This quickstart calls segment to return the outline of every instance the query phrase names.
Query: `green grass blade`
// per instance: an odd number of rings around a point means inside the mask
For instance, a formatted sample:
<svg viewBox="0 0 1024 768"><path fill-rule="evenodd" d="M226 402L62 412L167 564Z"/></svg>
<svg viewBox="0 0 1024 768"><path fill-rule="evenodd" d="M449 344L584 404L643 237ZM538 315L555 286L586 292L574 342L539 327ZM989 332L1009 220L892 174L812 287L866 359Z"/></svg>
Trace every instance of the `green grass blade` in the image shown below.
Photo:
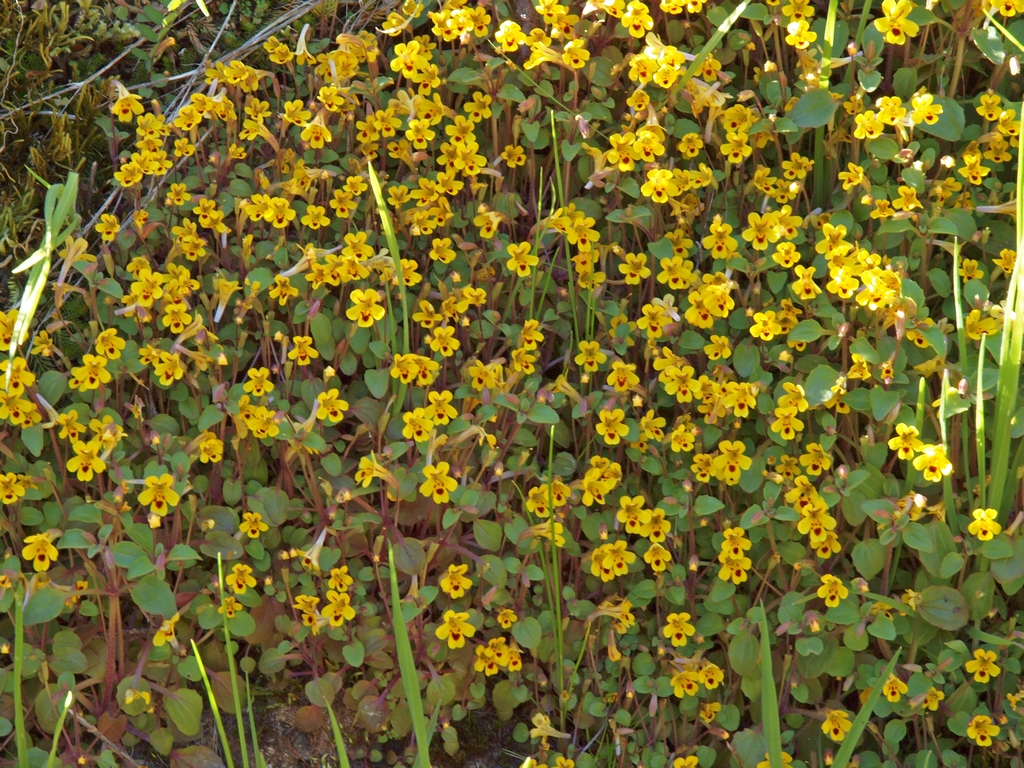
<svg viewBox="0 0 1024 768"><path fill-rule="evenodd" d="M31 269L15 322L9 352L9 358L12 364L19 347L24 345L47 283L51 264L51 252L61 241L58 237L64 237L65 223L72 217L78 192L79 175L71 172L65 184L50 186L47 192L44 205L45 229L42 244L31 256L14 269L13 274Z"/></svg>
<svg viewBox="0 0 1024 768"><path fill-rule="evenodd" d="M394 264L399 286L399 293L402 306L403 324L403 353L408 354L410 350L409 324L407 315L408 311L404 278L401 261L401 256L391 217L384 199L379 179L372 165L368 165L370 181L378 213L381 219L386 241Z"/></svg>
<svg viewBox="0 0 1024 768"><path fill-rule="evenodd" d="M721 41L738 19L749 4L751 0L743 0L736 8L722 23L700 50L693 61L676 83L674 87L678 89L684 88L686 85L701 68L704 62L710 54L718 48Z"/></svg>
<svg viewBox="0 0 1024 768"><path fill-rule="evenodd" d="M328 705L327 709L331 722L333 735L338 755L339 768L350 768L350 764L348 759L345 745L338 721L332 707Z"/></svg>
<svg viewBox="0 0 1024 768"><path fill-rule="evenodd" d="M892 658L886 666L864 705L854 720L850 731L846 734L836 755L831 768L846 768L854 751L858 744L881 694L883 686L895 668L901 649L897 649Z"/></svg>
<svg viewBox="0 0 1024 768"><path fill-rule="evenodd" d="M222 746L224 762L228 768L234 768L230 747L216 700L199 651L193 638L190 642L194 651L215 720Z"/></svg>
<svg viewBox="0 0 1024 768"><path fill-rule="evenodd" d="M962 287L959 273L960 265L960 252L959 239L954 236L953 261L953 285L960 372L963 379L968 379L968 348L962 304ZM963 466L965 487L970 487L969 434L966 422L966 415L960 415L961 430L961 462Z"/></svg>
<svg viewBox="0 0 1024 768"><path fill-rule="evenodd" d="M1004 36L1016 45L1020 50L1024 51L1024 45L1007 29L997 21L993 15L993 9L988 9L985 12L988 19Z"/></svg>
<svg viewBox="0 0 1024 768"><path fill-rule="evenodd" d="M237 679L234 655L228 621L227 610L222 615L225 638L225 648L228 662L238 735L244 768L249 768L248 752L245 733L244 719ZM218 552L218 578L221 605L224 605L225 594L224 589L224 578L222 558Z"/></svg>
<svg viewBox="0 0 1024 768"><path fill-rule="evenodd" d="M924 423L926 403L926 380L923 375L918 382L918 396L915 420L915 426L919 436L922 432ZM904 490L904 495L911 493L917 478L917 470L913 465L912 461L907 461L906 478Z"/></svg>
<svg viewBox="0 0 1024 768"><path fill-rule="evenodd" d="M246 670L245 675L246 694L248 705L248 709L250 732L250 736L252 741L254 756L257 768L267 768L265 760L259 747L255 724L255 718L253 708L253 701L250 686L249 674Z"/></svg>
<svg viewBox="0 0 1024 768"><path fill-rule="evenodd" d="M955 536L959 534L959 521L954 502L955 498L952 485L952 472L948 475L944 475L942 480L943 488L943 500L945 507L947 522ZM949 388L949 368L943 370L939 411L939 418L941 442L946 450L947 458L950 452L948 436L946 409L946 393Z"/></svg>
<svg viewBox="0 0 1024 768"><path fill-rule="evenodd" d="M819 85L827 90L831 71L831 61L834 51L835 28L838 4L838 0L830 0L827 12L824 34L824 45Z"/></svg>
<svg viewBox="0 0 1024 768"><path fill-rule="evenodd" d="M1009 521L1009 510L1003 510L1004 491L1010 477L1016 478L1015 467L1009 467L1011 421L1016 409L1019 388L1021 352L1024 339L1024 272L1024 162L1018 155L1016 186L1016 235L1017 255L1008 286L999 358L999 371L995 407L995 428L992 441L991 478L988 488L988 506L1000 512L1000 521L1005 527ZM1020 106L1020 127L1024 131L1024 102ZM1012 500L1015 494L1011 493L1008 497Z"/></svg>
<svg viewBox="0 0 1024 768"><path fill-rule="evenodd" d="M556 191L555 198L563 209L565 204L560 154L559 155L555 118L553 110L549 110L551 126L553 163L556 177ZM568 247L565 247L565 254L569 285L568 296L572 311L577 343L582 339L579 321L577 303L577 291L578 287L574 273L573 264Z"/></svg>
<svg viewBox="0 0 1024 768"><path fill-rule="evenodd" d="M824 208L828 205L830 192L825 182L826 174L824 127L819 127L815 129L814 148L814 162L813 175L814 185L813 196L815 208ZM831 61L833 54L838 0L830 0L826 20L824 34L824 44L819 79L819 88L828 89L831 72Z"/></svg>
<svg viewBox="0 0 1024 768"><path fill-rule="evenodd" d="M63 732L63 728L66 716L74 697L73 691L68 691L63 703L63 706L59 716L53 736L51 747L45 768L50 768L53 766L60 737Z"/></svg>
<svg viewBox="0 0 1024 768"><path fill-rule="evenodd" d="M22 698L22 672L24 656L24 637L23 604L25 596L24 586L19 575L18 585L22 588L16 588L14 600L15 620L14 655L13 659L14 673L13 688L16 748L19 768L28 768L29 764L28 753L28 742L24 708Z"/></svg>
<svg viewBox="0 0 1024 768"><path fill-rule="evenodd" d="M976 448L978 475L978 491L981 508L987 508L986 501L986 483L985 419L984 414L983 384L984 362L986 347L986 335L982 334L980 341L977 372L975 427Z"/></svg>
<svg viewBox="0 0 1024 768"><path fill-rule="evenodd" d="M410 330L408 314L408 304L399 248L392 220L384 199L379 178L371 163L368 167L370 183L390 254L393 262L398 281L403 323L403 339L402 354L410 354ZM385 290L389 311L387 321L390 327L389 337L392 355L398 354L395 329L395 319L392 311L390 285ZM404 403L407 387L406 382L400 382L393 417L397 419Z"/></svg>
<svg viewBox="0 0 1024 768"><path fill-rule="evenodd" d="M765 610L762 604L759 625L760 629L761 667L761 706L763 730L767 745L767 754L770 768L784 768L782 753L781 726L778 705L778 697L773 674L770 641L770 631Z"/></svg>
<svg viewBox="0 0 1024 768"><path fill-rule="evenodd" d="M429 768L429 737L413 654L403 613L392 549L390 542L388 544L393 620L396 644L403 687L405 691L415 734L421 768Z"/></svg>

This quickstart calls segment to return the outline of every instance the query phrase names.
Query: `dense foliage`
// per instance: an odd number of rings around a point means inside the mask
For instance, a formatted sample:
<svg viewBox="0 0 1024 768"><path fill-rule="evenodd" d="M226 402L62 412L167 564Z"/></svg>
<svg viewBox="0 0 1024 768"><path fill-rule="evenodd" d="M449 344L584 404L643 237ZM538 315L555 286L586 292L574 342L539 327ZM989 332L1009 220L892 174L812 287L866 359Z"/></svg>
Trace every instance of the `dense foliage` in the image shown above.
<svg viewBox="0 0 1024 768"><path fill-rule="evenodd" d="M61 244L49 289L56 308L18 345L18 307L0 316L1 497L6 547L0 611L24 602L26 652L21 670L38 747L47 745L67 690L84 722L60 739L60 760L111 763L105 741L148 744L184 764L200 727L198 644L224 706L232 700L221 623L226 614L242 670L304 682L311 724L330 701L382 724L363 750L411 732L391 626L407 623L428 710L446 724L482 707L520 718L521 751L545 766L766 766L765 691L776 691L786 762L825 765L853 727L861 767L1021 763L1019 594L1024 582L1020 503L1021 428L1014 420L1019 351L1014 190L1021 116L1017 55L1001 27L1024 9L1016 0L832 4L829 16L807 0L719 5L697 1L477 4L453 0L429 7L407 0L381 30L314 41L306 31L268 40L259 66L239 60L210 67L188 102L169 115L115 81L103 121L126 206ZM404 618L388 602L391 566L400 574ZM456 729L443 728L444 747L458 750ZM73 300L84 317L62 315Z"/></svg>

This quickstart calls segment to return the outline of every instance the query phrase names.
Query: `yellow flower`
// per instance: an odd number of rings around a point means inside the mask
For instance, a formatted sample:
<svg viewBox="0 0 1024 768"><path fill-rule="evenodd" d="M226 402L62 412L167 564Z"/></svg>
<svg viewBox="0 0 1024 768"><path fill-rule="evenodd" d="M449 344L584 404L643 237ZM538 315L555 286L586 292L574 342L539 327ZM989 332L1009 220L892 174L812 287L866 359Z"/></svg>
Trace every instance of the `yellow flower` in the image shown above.
<svg viewBox="0 0 1024 768"><path fill-rule="evenodd" d="M629 565L636 560L636 555L627 550L627 542L623 540L618 540L613 543L605 544L598 547L591 556L591 574L598 576L605 582L610 581L627 573Z"/></svg>
<svg viewBox="0 0 1024 768"><path fill-rule="evenodd" d="M626 9L621 18L621 22L633 37L639 39L644 37L653 27L653 19L650 14L648 6L638 0L634 0L627 5Z"/></svg>
<svg viewBox="0 0 1024 768"><path fill-rule="evenodd" d="M837 742L842 742L849 731L852 727L852 723L849 718L849 713L843 710L839 710L825 709L826 716L822 726L822 732Z"/></svg>
<svg viewBox="0 0 1024 768"><path fill-rule="evenodd" d="M721 704L717 702L702 702L700 705L699 715L702 721L707 724L713 723L721 709Z"/></svg>
<svg viewBox="0 0 1024 768"><path fill-rule="evenodd" d="M913 459L913 467L923 473L925 479L931 482L939 482L943 476L950 475L953 466L947 457L945 447L941 445L924 445L919 455Z"/></svg>
<svg viewBox="0 0 1024 768"><path fill-rule="evenodd" d="M923 702L924 707L925 707L931 711L937 711L939 703L945 698L945 693L932 686L925 695Z"/></svg>
<svg viewBox="0 0 1024 768"><path fill-rule="evenodd" d="M590 52L585 48L586 40L576 38L568 41L563 48L562 61L572 69L581 69L585 67L590 57Z"/></svg>
<svg viewBox="0 0 1024 768"><path fill-rule="evenodd" d="M314 230L330 225L330 218L326 216L326 210L323 206L313 205L309 205L300 222Z"/></svg>
<svg viewBox="0 0 1024 768"><path fill-rule="evenodd" d="M448 475L450 464L442 461L433 466L428 465L423 468L424 482L418 489L423 496L432 498L438 504L449 502L449 493L458 487L457 481Z"/></svg>
<svg viewBox="0 0 1024 768"><path fill-rule="evenodd" d="M114 81L115 86L118 98L111 108L111 113L117 117L119 122L131 122L136 115L141 115L144 111L141 96L129 93L125 87L118 81Z"/></svg>
<svg viewBox="0 0 1024 768"><path fill-rule="evenodd" d="M83 357L81 366L72 368L72 375L69 381L69 386L83 392L96 389L101 385L111 381L112 375L106 368L107 358L96 355L87 354Z"/></svg>
<svg viewBox="0 0 1024 768"><path fill-rule="evenodd" d="M992 737L998 736L1000 731L999 727L993 723L991 717L984 715L976 715L970 721L967 728L967 733L968 737L974 740L980 746L988 746L992 744Z"/></svg>
<svg viewBox="0 0 1024 768"><path fill-rule="evenodd" d="M175 632L175 626L180 617L180 613L175 613L171 618L163 621L160 627L154 636L153 641L154 647L161 647L169 642L173 645L176 645Z"/></svg>
<svg viewBox="0 0 1024 768"><path fill-rule="evenodd" d="M525 151L522 147L515 145L507 145L501 153L501 157L505 161L509 168L514 168L525 165L526 161Z"/></svg>
<svg viewBox="0 0 1024 768"><path fill-rule="evenodd" d="M889 702L895 703L899 701L903 695L907 693L908 689L908 685L895 675L891 673L883 688L883 692Z"/></svg>
<svg viewBox="0 0 1024 768"><path fill-rule="evenodd" d="M360 327L370 327L385 316L385 308L379 304L381 296L375 289L360 290L356 289L351 292L350 297L353 305L346 310L346 314L349 319L357 322Z"/></svg>
<svg viewBox="0 0 1024 768"><path fill-rule="evenodd" d="M783 764L783 768L787 768L793 763L793 757L783 751L781 754ZM771 768L771 765L768 753L765 753L765 760L757 764L756 768Z"/></svg>
<svg viewBox="0 0 1024 768"><path fill-rule="evenodd" d="M993 651L989 651L982 649L978 649L974 651L974 658L965 664L965 669L969 674L973 674L975 682L984 683L988 683L991 678L1000 675L1000 668L995 663L998 655Z"/></svg>
<svg viewBox="0 0 1024 768"><path fill-rule="evenodd" d="M224 580L226 585L231 588L235 594L243 594L247 591L248 587L255 587L257 582L252 575L253 569L246 564L236 563L233 567L231 573L226 576Z"/></svg>
<svg viewBox="0 0 1024 768"><path fill-rule="evenodd" d="M773 311L759 312L754 314L754 323L750 329L751 335L764 341L771 341L774 337L782 332L782 327L776 318L776 313Z"/></svg>
<svg viewBox="0 0 1024 768"><path fill-rule="evenodd" d="M1001 532L1001 525L997 522L998 512L994 509L978 509L973 510L972 515L974 519L968 526L968 530L971 535L977 536L980 540L985 541L989 540Z"/></svg>
<svg viewBox="0 0 1024 768"><path fill-rule="evenodd" d="M454 649L464 647L467 638L475 635L476 629L468 621L471 615L467 612L458 612L448 609L443 616L442 622L435 631L436 637L441 640L446 640L449 648Z"/></svg>
<svg viewBox="0 0 1024 768"><path fill-rule="evenodd" d="M145 488L138 496L139 503L150 507L150 511L164 517L180 500L180 495L174 491L174 477L170 474L164 473L158 476L152 475L145 479Z"/></svg>
<svg viewBox="0 0 1024 768"><path fill-rule="evenodd" d="M507 249L510 257L506 263L506 268L511 272L521 278L529 277L532 268L537 266L539 259L530 252L532 247L529 242L514 244L508 244Z"/></svg>
<svg viewBox="0 0 1024 768"><path fill-rule="evenodd" d="M311 147L315 149L320 149L327 143L331 142L333 137L330 131L326 126L324 122L326 111L322 109L313 121L308 123L304 126L300 136L302 141L308 142Z"/></svg>
<svg viewBox="0 0 1024 768"><path fill-rule="evenodd" d="M308 336L295 336L291 338L294 346L288 353L287 358L295 361L301 366L309 365L313 360L319 357L319 352L312 347L313 339Z"/></svg>
<svg viewBox="0 0 1024 768"><path fill-rule="evenodd" d="M52 541L53 535L49 530L43 533L27 536L24 541L25 545L22 551L22 557L32 562L34 570L38 572L47 571L51 562L58 557L58 552Z"/></svg>
<svg viewBox="0 0 1024 768"><path fill-rule="evenodd" d="M218 608L218 613L225 615L229 618L233 618L238 611L242 610L243 605L232 596L226 596L221 604Z"/></svg>
<svg viewBox="0 0 1024 768"><path fill-rule="evenodd" d="M103 242L110 242L114 240L120 228L120 224L116 216L109 214L103 214L101 217L101 222L95 226L95 230L100 234Z"/></svg>
<svg viewBox="0 0 1024 768"><path fill-rule="evenodd" d="M269 525L263 522L260 512L243 512L243 522L239 525L239 530L250 538L254 539L258 538L262 532L269 530Z"/></svg>
<svg viewBox="0 0 1024 768"><path fill-rule="evenodd" d="M151 695L149 691L141 690L137 690L129 687L125 689L125 704L127 705L138 699L142 700L148 706L151 702Z"/></svg>
<svg viewBox="0 0 1024 768"><path fill-rule="evenodd" d="M908 37L915 37L919 30L919 25L908 20L908 16L917 6L909 0L885 0L882 4L883 17L874 21L875 27L886 36L886 42L897 45L903 45Z"/></svg>
<svg viewBox="0 0 1024 768"><path fill-rule="evenodd" d="M448 566L447 575L440 580L440 587L448 596L454 599L460 598L465 594L466 590L472 586L472 581L464 575L468 572L468 565L458 565L452 564Z"/></svg>
<svg viewBox="0 0 1024 768"><path fill-rule="evenodd" d="M816 33L810 30L810 26L807 21L802 19L788 24L786 28L787 33L785 39L786 43L799 50L807 49L817 38Z"/></svg>
<svg viewBox="0 0 1024 768"><path fill-rule="evenodd" d="M677 197L681 194L682 190L671 171L666 169L647 170L647 180L641 188L641 193L656 203L666 203L671 198Z"/></svg>
<svg viewBox="0 0 1024 768"><path fill-rule="evenodd" d="M666 625L662 630L663 636L669 639L674 647L682 647L688 644L688 637L695 633L695 628L690 622L691 616L689 613L682 612L678 613L671 613L666 618Z"/></svg>
<svg viewBox="0 0 1024 768"><path fill-rule="evenodd" d="M599 343L595 341L580 341L579 346L580 352L575 356L574 361L588 372L593 372L597 371L599 366L607 361L607 355L601 351Z"/></svg>
<svg viewBox="0 0 1024 768"><path fill-rule="evenodd" d="M271 375L269 369L265 367L261 367L256 369L249 369L247 373L247 380L243 385L244 391L257 397L271 393L274 389L274 384L269 380Z"/></svg>
<svg viewBox="0 0 1024 768"><path fill-rule="evenodd" d="M612 409L604 409L598 413L600 423L596 427L597 433L601 435L607 445L617 445L629 432L629 427L623 423L625 418L625 414L623 410L618 408Z"/></svg>
<svg viewBox="0 0 1024 768"><path fill-rule="evenodd" d="M107 465L99 456L102 446L100 442L93 440L87 443L79 440L73 443L73 448L75 455L68 460L67 467L68 471L76 473L77 479L84 482L89 482L97 472L103 472Z"/></svg>
<svg viewBox="0 0 1024 768"><path fill-rule="evenodd" d="M918 438L918 431L915 426L900 423L896 425L897 436L891 438L888 442L888 448L898 451L898 457L902 460L907 460L912 459L915 453L923 448L923 443Z"/></svg>
<svg viewBox="0 0 1024 768"><path fill-rule="evenodd" d="M517 614L512 609L504 608L499 613L496 618L496 620L501 627L508 630L518 619Z"/></svg>
<svg viewBox="0 0 1024 768"><path fill-rule="evenodd" d="M349 403L340 397L338 389L332 388L317 396L318 407L317 408L317 417L322 420L329 420L333 422L340 422L344 417L344 413L350 408Z"/></svg>

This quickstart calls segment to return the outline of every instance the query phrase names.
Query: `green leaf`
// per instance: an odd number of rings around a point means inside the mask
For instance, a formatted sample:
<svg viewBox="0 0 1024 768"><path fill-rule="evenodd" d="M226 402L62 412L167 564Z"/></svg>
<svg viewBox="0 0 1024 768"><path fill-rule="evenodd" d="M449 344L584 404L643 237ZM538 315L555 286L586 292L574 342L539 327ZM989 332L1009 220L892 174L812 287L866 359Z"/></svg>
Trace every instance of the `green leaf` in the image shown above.
<svg viewBox="0 0 1024 768"><path fill-rule="evenodd" d="M365 650L363 645L360 641L356 640L345 645L341 651L347 663L356 668L362 666L365 655Z"/></svg>
<svg viewBox="0 0 1024 768"><path fill-rule="evenodd" d="M499 98L519 104L523 103L527 98L523 92L516 86L506 82L499 90L497 94Z"/></svg>
<svg viewBox="0 0 1024 768"><path fill-rule="evenodd" d="M733 670L742 677L752 677L757 671L757 666L759 650L758 642L754 639L752 627L733 637L729 644L728 651L729 662Z"/></svg>
<svg viewBox="0 0 1024 768"><path fill-rule="evenodd" d="M177 611L174 595L168 584L156 575L152 574L142 578L131 591L131 596L136 605L148 614L159 614L166 618L172 617Z"/></svg>
<svg viewBox="0 0 1024 768"><path fill-rule="evenodd" d="M705 516L710 515L724 508L724 503L720 500L712 496L703 495L697 498L694 505L694 512L699 516Z"/></svg>
<svg viewBox="0 0 1024 768"><path fill-rule="evenodd" d="M177 728L185 735L193 735L199 732L203 707L203 701L198 692L185 688L179 688L165 694L163 700L165 711Z"/></svg>
<svg viewBox="0 0 1024 768"><path fill-rule="evenodd" d="M977 230L977 226L971 213L965 210L957 209L942 211L942 216L936 216L928 222L928 232L934 234L945 234L965 240L969 240Z"/></svg>
<svg viewBox="0 0 1024 768"><path fill-rule="evenodd" d="M226 416L225 412L215 405L211 404L204 409L197 423L197 430L204 431L209 429L213 426L220 423Z"/></svg>
<svg viewBox="0 0 1024 768"><path fill-rule="evenodd" d="M51 588L40 588L31 596L24 611L23 619L25 627L45 623L55 618L61 613L67 598L67 594Z"/></svg>
<svg viewBox="0 0 1024 768"><path fill-rule="evenodd" d="M939 520L935 519L923 526L931 541L931 548L918 550L918 557L929 574L942 578L949 577L943 575L944 568L949 567L945 560L956 548L952 534L947 524Z"/></svg>
<svg viewBox="0 0 1024 768"><path fill-rule="evenodd" d="M474 536L478 545L483 549L490 552L496 552L500 551L503 534L501 525L497 522L480 519L473 522Z"/></svg>
<svg viewBox="0 0 1024 768"><path fill-rule="evenodd" d="M330 317L325 312L319 312L309 320L311 334L318 350L322 354L326 354L333 350L334 341Z"/></svg>
<svg viewBox="0 0 1024 768"><path fill-rule="evenodd" d="M898 415L897 411L901 398L901 393L897 390L886 390L879 386L874 386L870 392L870 400L873 418L877 421L882 421L890 414L894 417Z"/></svg>
<svg viewBox="0 0 1024 768"><path fill-rule="evenodd" d="M535 402L531 407L527 416L528 420L536 424L549 425L558 424L560 420L557 412L554 408L539 402Z"/></svg>
<svg viewBox="0 0 1024 768"><path fill-rule="evenodd" d="M996 65L1001 65L1005 59L1005 50L1003 44L1002 38L995 27L989 26L974 29L971 35L973 41L983 55Z"/></svg>
<svg viewBox="0 0 1024 768"><path fill-rule="evenodd" d="M24 445L33 456L38 457L42 452L44 440L44 433L41 425L34 425L34 426L22 429L21 434L22 441Z"/></svg>
<svg viewBox="0 0 1024 768"><path fill-rule="evenodd" d="M824 126L830 121L840 103L833 99L831 92L826 89L815 89L804 93L785 116L802 128L816 128Z"/></svg>
<svg viewBox="0 0 1024 768"><path fill-rule="evenodd" d="M790 342L812 342L829 332L824 328L815 320L811 319L800 321L787 335L786 340Z"/></svg>
<svg viewBox="0 0 1024 768"><path fill-rule="evenodd" d="M517 643L523 647L532 650L538 649L543 637L543 632L539 621L531 616L526 618L513 624L512 631L513 636Z"/></svg>
<svg viewBox="0 0 1024 768"><path fill-rule="evenodd" d="M865 145L869 153L878 160L889 161L898 154L900 147L894 140L883 136L879 138L868 140Z"/></svg>
<svg viewBox="0 0 1024 768"><path fill-rule="evenodd" d="M912 522L907 525L902 534L903 541L911 548L919 552L925 552L929 553L934 551L935 543L927 528L919 523Z"/></svg>
<svg viewBox="0 0 1024 768"><path fill-rule="evenodd" d="M831 388L836 385L839 379L839 373L834 369L826 365L818 365L809 375L803 384L806 398L810 406L819 405L829 400L832 395Z"/></svg>
<svg viewBox="0 0 1024 768"><path fill-rule="evenodd" d="M918 614L926 622L941 629L952 631L959 629L968 623L969 611L966 600L960 592L948 586L928 586L921 592L922 600L918 607Z"/></svg>
<svg viewBox="0 0 1024 768"><path fill-rule="evenodd" d="M1005 584L1011 582L1024 575L1024 539L1018 538L1012 542L1013 552L1012 556L1004 558L992 559L990 565L992 575L998 583Z"/></svg>
<svg viewBox="0 0 1024 768"><path fill-rule="evenodd" d="M854 546L851 554L854 565L862 577L870 579L880 573L884 566L885 554L886 549L878 539L868 539L859 542Z"/></svg>
<svg viewBox="0 0 1024 768"><path fill-rule="evenodd" d="M745 379L749 377L753 372L755 367L760 363L760 347L754 345L749 339L734 348L733 361L735 369L740 376Z"/></svg>
<svg viewBox="0 0 1024 768"><path fill-rule="evenodd" d="M379 400L383 399L386 395L388 390L389 376L389 371L386 369L381 370L375 369L365 371L364 380L372 396Z"/></svg>
<svg viewBox="0 0 1024 768"><path fill-rule="evenodd" d="M960 140L965 126L965 116L963 108L954 100L946 98L935 98L933 103L943 106L943 111L938 120L933 126L923 122L915 125L915 129L919 130L945 140L953 142Z"/></svg>

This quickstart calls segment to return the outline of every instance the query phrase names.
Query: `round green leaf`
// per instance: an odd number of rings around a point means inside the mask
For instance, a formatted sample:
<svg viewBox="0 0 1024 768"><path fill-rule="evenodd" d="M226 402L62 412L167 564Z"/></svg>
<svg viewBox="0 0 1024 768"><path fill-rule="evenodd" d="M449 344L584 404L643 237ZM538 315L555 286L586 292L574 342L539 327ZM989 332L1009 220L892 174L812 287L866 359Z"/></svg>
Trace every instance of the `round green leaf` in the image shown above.
<svg viewBox="0 0 1024 768"><path fill-rule="evenodd" d="M954 631L966 625L968 620L969 614L967 603L962 594L953 588L945 586L929 586L922 591L922 601L918 608L918 612L921 618L930 624L944 630Z"/></svg>

